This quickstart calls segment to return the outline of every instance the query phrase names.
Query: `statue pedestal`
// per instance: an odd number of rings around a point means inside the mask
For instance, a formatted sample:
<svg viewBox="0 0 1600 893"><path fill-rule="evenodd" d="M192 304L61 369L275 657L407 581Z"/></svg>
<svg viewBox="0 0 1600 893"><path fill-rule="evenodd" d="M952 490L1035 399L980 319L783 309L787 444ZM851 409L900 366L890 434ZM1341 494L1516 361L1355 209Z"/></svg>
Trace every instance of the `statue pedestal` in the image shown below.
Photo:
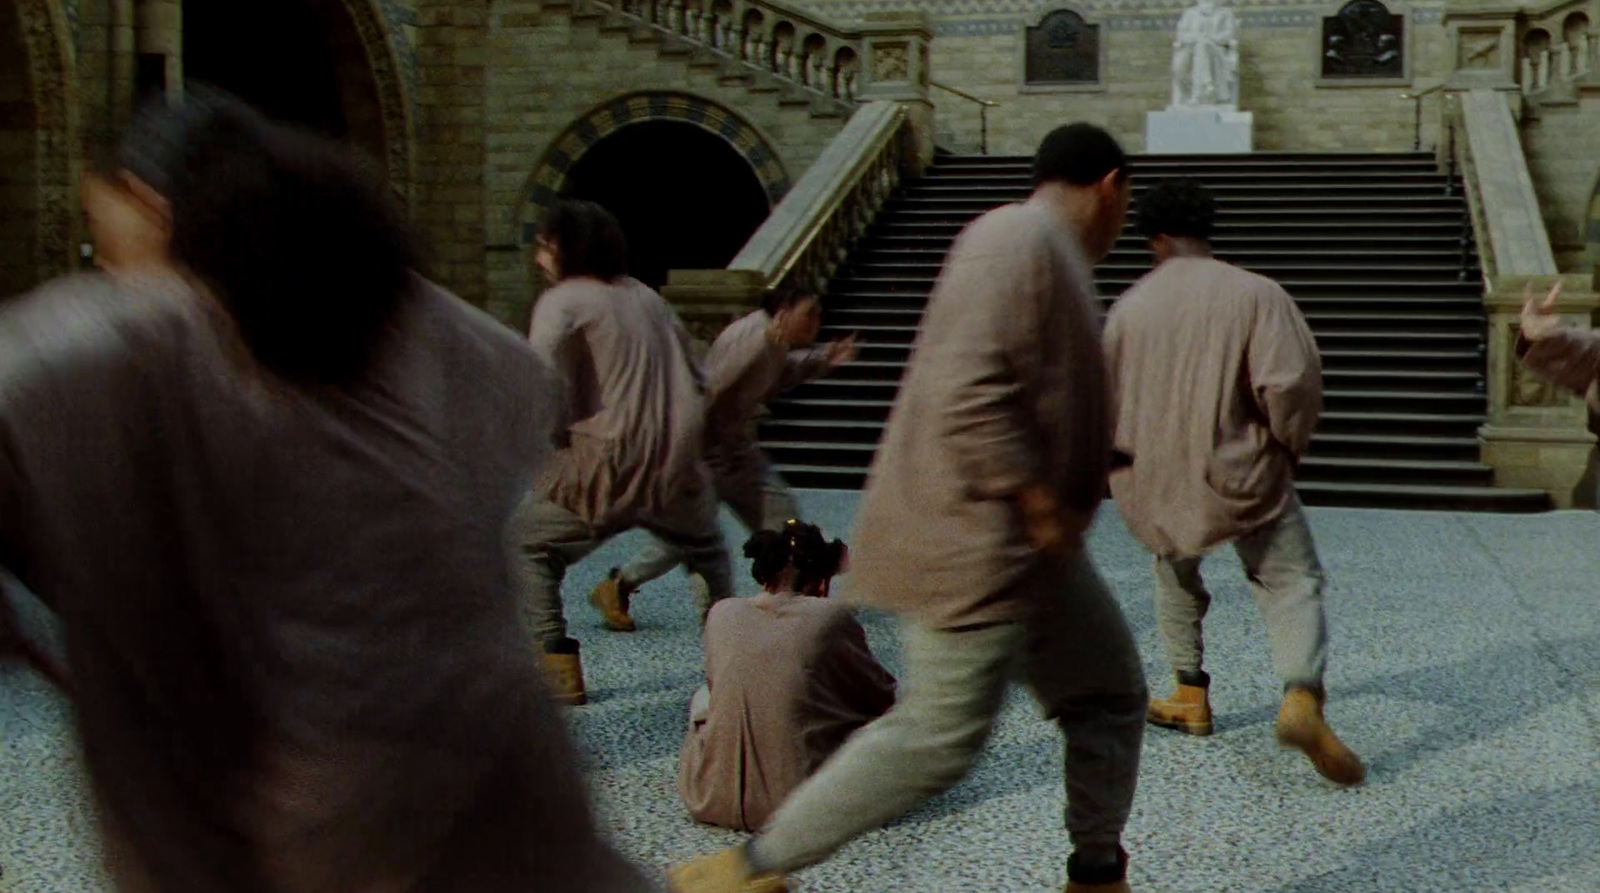
<svg viewBox="0 0 1600 893"><path fill-rule="evenodd" d="M1230 107L1195 107L1191 108L1171 108L1147 113L1145 154L1247 154L1253 151L1253 113L1240 111Z"/></svg>

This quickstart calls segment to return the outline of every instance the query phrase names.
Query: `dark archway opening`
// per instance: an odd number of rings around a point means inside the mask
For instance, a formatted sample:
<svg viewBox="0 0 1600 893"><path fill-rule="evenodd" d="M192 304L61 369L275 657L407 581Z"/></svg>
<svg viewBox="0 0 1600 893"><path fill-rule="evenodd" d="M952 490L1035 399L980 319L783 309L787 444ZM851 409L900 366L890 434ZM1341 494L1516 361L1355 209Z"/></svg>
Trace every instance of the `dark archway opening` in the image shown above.
<svg viewBox="0 0 1600 893"><path fill-rule="evenodd" d="M593 145L568 172L564 196L594 201L618 216L629 240L631 274L659 290L671 269L715 269L727 266L770 213L770 205L765 190L747 160L724 139L690 123L671 121L651 121L624 127Z"/></svg>
<svg viewBox="0 0 1600 893"><path fill-rule="evenodd" d="M276 120L308 128L352 145L382 172L386 140L377 85L366 50L345 0L277 0L270 15L261 15L259 9L235 0L185 0L183 7L183 66L186 81L207 83L229 91Z"/></svg>
<svg viewBox="0 0 1600 893"><path fill-rule="evenodd" d="M25 291L37 284L38 272L37 255L39 190L38 175L38 116L28 48L21 29L21 11L13 0L0 0L0 299Z"/></svg>

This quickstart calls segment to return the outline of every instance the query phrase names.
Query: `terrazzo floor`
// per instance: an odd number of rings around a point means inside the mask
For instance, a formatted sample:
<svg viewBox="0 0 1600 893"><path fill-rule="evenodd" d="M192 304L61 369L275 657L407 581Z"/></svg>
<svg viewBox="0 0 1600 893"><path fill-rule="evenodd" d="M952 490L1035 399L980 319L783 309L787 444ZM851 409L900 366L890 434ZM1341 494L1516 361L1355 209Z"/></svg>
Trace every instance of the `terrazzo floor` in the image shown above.
<svg viewBox="0 0 1600 893"><path fill-rule="evenodd" d="M1129 879L1139 893L1339 893L1492 891L1600 893L1600 532L1600 514L1570 513L1523 517L1312 509L1311 520L1330 579L1330 721L1371 765L1365 787L1341 791L1322 781L1297 754L1278 751L1271 736L1278 696L1258 615L1235 558L1222 552L1205 564L1215 601L1206 628L1218 732L1207 740L1154 730L1147 737L1140 791L1125 843L1133 856ZM605 826L628 856L655 868L735 843L741 836L692 824L675 793L676 759L690 697L700 678L698 641L684 579L677 573L650 587L635 601L640 630L631 636L606 633L582 594L641 541L630 534L573 570L567 583L574 634L583 640L592 703L571 713ZM1061 827L1060 737L1019 690L1002 717L988 753L970 779L916 813L850 844L835 859L797 877L796 890L844 893L1041 893L1062 887L1067 839ZM12 669L0 672L0 886L2 893L93 893L106 888L96 866L96 844L64 706L40 681ZM1149 560L1108 505L1091 539L1095 560L1123 602L1157 694L1169 690L1155 632ZM847 539L854 494L803 492L807 516ZM875 650L898 673L899 657L892 621L870 614L864 618Z"/></svg>

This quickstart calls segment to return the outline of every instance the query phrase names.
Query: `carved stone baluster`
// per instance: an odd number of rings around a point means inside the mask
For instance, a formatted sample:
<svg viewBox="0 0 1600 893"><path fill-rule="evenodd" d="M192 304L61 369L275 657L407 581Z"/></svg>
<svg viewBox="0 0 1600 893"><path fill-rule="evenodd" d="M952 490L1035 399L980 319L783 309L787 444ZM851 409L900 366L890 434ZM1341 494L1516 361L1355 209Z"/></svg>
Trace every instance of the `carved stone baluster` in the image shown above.
<svg viewBox="0 0 1600 893"><path fill-rule="evenodd" d="M809 71L806 80L807 84L816 89L826 91L828 82L827 77L827 70L824 58L821 54L814 54L808 57Z"/></svg>
<svg viewBox="0 0 1600 893"><path fill-rule="evenodd" d="M731 20L727 18L718 19L716 24L717 44L718 48L733 55L737 55L742 47L735 44L736 32ZM736 37L742 45L742 34Z"/></svg>
<svg viewBox="0 0 1600 893"><path fill-rule="evenodd" d="M702 13L698 8L690 7L684 12L684 34L692 40L699 42L706 42L702 32L701 23Z"/></svg>
<svg viewBox="0 0 1600 893"><path fill-rule="evenodd" d="M698 32L699 40L709 46L716 46L716 28L717 24L714 16L710 11L698 13Z"/></svg>
<svg viewBox="0 0 1600 893"><path fill-rule="evenodd" d="M1590 55L1591 49L1589 35L1586 31L1576 35L1577 45L1575 50L1576 74L1580 76L1588 73L1590 66Z"/></svg>
<svg viewBox="0 0 1600 893"><path fill-rule="evenodd" d="M804 69L804 55L791 45L785 60L784 72L789 79L798 83L803 83Z"/></svg>
<svg viewBox="0 0 1600 893"><path fill-rule="evenodd" d="M1570 44L1563 42L1557 46L1557 76L1560 81L1565 82L1571 81L1574 75L1572 68L1572 54Z"/></svg>
<svg viewBox="0 0 1600 893"><path fill-rule="evenodd" d="M676 33L682 35L688 35L692 33L687 29L686 8L683 0L673 0L670 6L667 26Z"/></svg>
<svg viewBox="0 0 1600 893"><path fill-rule="evenodd" d="M857 69L851 68L846 70L841 80L841 98L853 102L855 99L855 93L858 74Z"/></svg>
<svg viewBox="0 0 1600 893"><path fill-rule="evenodd" d="M1536 84L1534 61L1531 56L1524 56L1521 61L1521 78L1522 90L1524 94L1531 94L1537 89Z"/></svg>
<svg viewBox="0 0 1600 893"><path fill-rule="evenodd" d="M1537 62L1537 83L1538 89L1542 91L1549 86L1551 63L1551 55L1550 50L1546 49L1540 52Z"/></svg>

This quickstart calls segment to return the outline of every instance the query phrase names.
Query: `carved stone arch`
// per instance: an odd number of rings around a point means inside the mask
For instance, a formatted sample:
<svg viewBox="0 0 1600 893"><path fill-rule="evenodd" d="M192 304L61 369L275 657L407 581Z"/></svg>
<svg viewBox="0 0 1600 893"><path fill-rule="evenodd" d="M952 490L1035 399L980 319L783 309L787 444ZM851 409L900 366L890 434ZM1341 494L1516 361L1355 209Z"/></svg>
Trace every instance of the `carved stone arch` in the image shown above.
<svg viewBox="0 0 1600 893"><path fill-rule="evenodd" d="M31 168L33 200L32 215L32 265L36 282L71 271L77 251L79 218L76 187L77 109L74 86L76 79L70 24L60 0L9 0L16 8L27 77L25 102L32 119L33 132Z"/></svg>
<svg viewBox="0 0 1600 893"><path fill-rule="evenodd" d="M770 140L740 114L712 100L683 92L640 92L618 96L581 116L552 142L534 169L524 190L518 216L520 240L524 246L531 244L535 227L546 209L555 201L567 184L567 174L586 151L607 136L630 125L650 121L675 121L691 124L722 138L747 161L774 207L789 190L791 182L778 153Z"/></svg>
<svg viewBox="0 0 1600 893"><path fill-rule="evenodd" d="M339 4L346 12L363 49L377 96L384 141L382 162L390 185L401 205L408 209L412 206L415 177L415 117L412 92L409 83L410 67L402 56L402 48L408 48L397 23L384 11L387 5L380 0L339 0Z"/></svg>

